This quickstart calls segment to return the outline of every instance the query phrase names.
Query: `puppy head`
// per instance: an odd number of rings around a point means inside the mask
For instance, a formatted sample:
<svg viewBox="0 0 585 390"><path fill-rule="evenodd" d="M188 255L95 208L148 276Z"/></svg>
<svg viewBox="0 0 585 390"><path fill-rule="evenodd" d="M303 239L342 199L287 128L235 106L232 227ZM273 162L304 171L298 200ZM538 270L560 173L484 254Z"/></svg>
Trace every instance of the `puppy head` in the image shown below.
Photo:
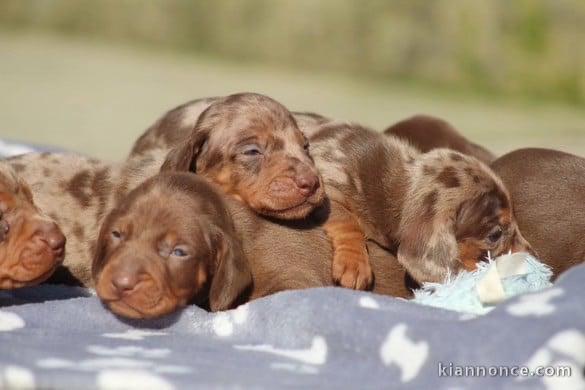
<svg viewBox="0 0 585 390"><path fill-rule="evenodd" d="M521 234L514 217L509 194L499 178L485 165L474 158L455 152L439 149L420 156L411 168L413 179L400 226L400 244L398 252L398 259L418 282L444 282L447 275L455 275L461 270L475 270L478 262L510 252L533 252L531 247Z"/></svg>
<svg viewBox="0 0 585 390"><path fill-rule="evenodd" d="M212 311L230 309L251 283L251 274L228 214L220 197L205 180L188 173L160 174L149 180L135 190L106 218L100 233L92 269L97 293L114 313L131 318L152 318L166 315L191 302L203 303L208 302Z"/></svg>
<svg viewBox="0 0 585 390"><path fill-rule="evenodd" d="M56 223L46 216L34 205L32 193L27 185L5 161L0 166L0 289L13 289L38 284L46 280L63 260L65 251L65 238Z"/></svg>
<svg viewBox="0 0 585 390"><path fill-rule="evenodd" d="M228 96L213 104L202 113L191 134L184 140L183 144L171 151L161 170L187 171L196 172L210 179L220 186L224 191L247 204L258 213L282 219L297 219L304 218L324 200L325 195L321 179L308 150L308 142L298 127L291 113L281 104L266 96L249 93Z"/></svg>

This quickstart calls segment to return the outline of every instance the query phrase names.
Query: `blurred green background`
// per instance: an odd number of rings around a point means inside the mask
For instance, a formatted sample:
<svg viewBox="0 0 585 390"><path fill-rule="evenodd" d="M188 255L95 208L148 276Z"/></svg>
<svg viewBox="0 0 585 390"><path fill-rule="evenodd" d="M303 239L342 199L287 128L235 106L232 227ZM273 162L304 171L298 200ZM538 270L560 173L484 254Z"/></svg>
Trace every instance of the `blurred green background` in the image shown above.
<svg viewBox="0 0 585 390"><path fill-rule="evenodd" d="M500 153L522 146L545 146L585 154L585 0L361 0L219 0L213 1L151 0L0 0L0 133L2 137L63 146L110 159L121 159L128 151L134 139L163 112L192 98L246 91L267 93L295 110L311 110L342 119L358 121L381 129L416 112L438 115L452 122L467 136Z"/></svg>

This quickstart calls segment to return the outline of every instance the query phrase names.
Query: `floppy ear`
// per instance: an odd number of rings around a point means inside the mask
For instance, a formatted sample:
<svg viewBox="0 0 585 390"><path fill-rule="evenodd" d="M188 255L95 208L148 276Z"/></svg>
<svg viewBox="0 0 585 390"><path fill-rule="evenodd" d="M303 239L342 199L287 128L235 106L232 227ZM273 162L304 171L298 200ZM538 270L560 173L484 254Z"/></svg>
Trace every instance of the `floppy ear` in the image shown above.
<svg viewBox="0 0 585 390"><path fill-rule="evenodd" d="M211 284L209 298L210 308L212 312L226 310L232 308L237 301L242 295L252 284L252 277L247 260L244 254L240 243L238 239L230 235L220 232L217 236L215 243L217 250L216 269Z"/></svg>
<svg viewBox="0 0 585 390"><path fill-rule="evenodd" d="M438 214L431 218L424 219L424 213L407 220L401 228L400 239L397 257L398 260L415 280L420 283L430 282L437 283L443 283L448 276L457 272L460 266L457 260L458 254L458 247L454 232L454 221L447 215Z"/></svg>
<svg viewBox="0 0 585 390"><path fill-rule="evenodd" d="M203 146L207 140L209 135L209 130L204 130L196 126L188 138L183 141L180 145L172 149L168 154L160 170L161 172L170 171L183 171L196 172L197 167L196 163Z"/></svg>

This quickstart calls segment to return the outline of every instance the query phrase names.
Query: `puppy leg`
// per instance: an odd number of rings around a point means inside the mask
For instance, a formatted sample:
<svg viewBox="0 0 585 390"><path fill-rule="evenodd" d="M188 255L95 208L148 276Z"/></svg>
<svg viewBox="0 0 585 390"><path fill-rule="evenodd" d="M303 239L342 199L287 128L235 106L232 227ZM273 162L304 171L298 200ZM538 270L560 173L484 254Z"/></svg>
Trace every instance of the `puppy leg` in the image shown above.
<svg viewBox="0 0 585 390"><path fill-rule="evenodd" d="M333 251L332 277L334 281L343 287L361 290L371 287L373 280L373 273L369 261L365 235L356 216L340 204L333 201L331 203L331 213L328 221L324 224L324 228L332 243Z"/></svg>

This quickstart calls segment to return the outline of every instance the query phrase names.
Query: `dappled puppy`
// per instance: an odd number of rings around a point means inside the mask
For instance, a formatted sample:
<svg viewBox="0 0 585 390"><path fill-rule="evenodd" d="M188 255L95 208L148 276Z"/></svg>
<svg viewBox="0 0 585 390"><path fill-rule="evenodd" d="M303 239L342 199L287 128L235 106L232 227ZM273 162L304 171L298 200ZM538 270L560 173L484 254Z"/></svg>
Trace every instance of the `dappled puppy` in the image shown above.
<svg viewBox="0 0 585 390"><path fill-rule="evenodd" d="M160 174L148 180L133 191L108 215L101 229L92 268L97 293L104 303L114 312L122 316L132 318L152 318L168 314L190 302L209 307L212 311L225 310L233 307L239 297L252 283L250 271L230 217L222 199L205 180L188 173Z"/></svg>
<svg viewBox="0 0 585 390"><path fill-rule="evenodd" d="M496 158L493 154L485 148L470 141L466 138L454 127L446 121L436 117L425 115L416 115L396 123L383 131L387 135L395 136L409 142L413 146L424 153L439 148L447 148L474 157L489 165Z"/></svg>
<svg viewBox="0 0 585 390"><path fill-rule="evenodd" d="M217 184L224 192L241 201L260 214L286 220L304 218L324 201L325 195L318 172L308 152L308 143L292 115L284 106L267 96L251 93L242 93L220 98L211 98L190 102L167 113L143 134L134 146L129 160L138 157L168 155L161 170L195 172Z"/></svg>
<svg viewBox="0 0 585 390"><path fill-rule="evenodd" d="M13 289L37 284L42 282L52 275L56 268L63 260L65 252L65 238L57 224L47 216L35 205L31 191L28 185L7 162L0 162L0 289Z"/></svg>
<svg viewBox="0 0 585 390"><path fill-rule="evenodd" d="M63 262L47 282L62 284L73 284L92 287L90 267L99 230L104 218L127 193L148 178L157 174L162 163L151 158L137 159L125 164L112 164L89 158L72 154L48 153L30 153L8 159L6 163L24 177L29 185L35 203L51 220L56 222L67 238L67 249Z"/></svg>
<svg viewBox="0 0 585 390"><path fill-rule="evenodd" d="M569 268L585 261L585 158L554 150L529 148L511 152L501 157L492 164L492 168L499 175L510 191L518 224L522 232L533 246L542 261L551 266L555 277Z"/></svg>
<svg viewBox="0 0 585 390"><path fill-rule="evenodd" d="M371 282L372 277L365 244L365 239L371 239L389 250L396 250L398 260L418 282L443 282L448 275L453 275L464 269L473 270L479 261L511 251L531 251L530 246L518 230L508 192L499 178L484 164L475 158L447 149L436 149L428 153L422 153L398 138L385 136L357 125L330 121L322 125L310 138L312 155L323 177L328 196L334 209L338 209L337 217L328 219L325 229L331 238L334 249L333 276L345 287L365 288Z"/></svg>

